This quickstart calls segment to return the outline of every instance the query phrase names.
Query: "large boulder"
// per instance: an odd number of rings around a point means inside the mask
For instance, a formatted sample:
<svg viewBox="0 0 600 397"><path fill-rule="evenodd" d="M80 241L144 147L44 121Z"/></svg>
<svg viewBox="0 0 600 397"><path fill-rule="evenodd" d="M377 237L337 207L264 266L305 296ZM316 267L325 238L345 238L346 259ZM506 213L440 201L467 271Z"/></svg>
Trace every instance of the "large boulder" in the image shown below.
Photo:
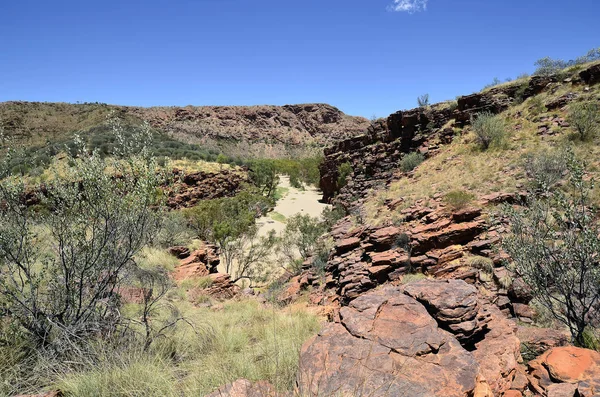
<svg viewBox="0 0 600 397"><path fill-rule="evenodd" d="M427 309L432 317L436 319L439 325L453 334L467 350L471 351L481 368L480 372L495 393L500 393L509 389L521 358L520 353L520 343L516 335L516 324L506 318L495 306L479 302L477 289L463 280L422 280L404 286L404 292L422 303Z"/></svg>
<svg viewBox="0 0 600 397"><path fill-rule="evenodd" d="M580 348L572 346L565 346L551 349L528 363L530 373L529 378L531 389L538 393L550 395L559 391L572 390L577 390L577 395L586 396L594 396L600 394L600 353L592 350ZM558 384L568 384L576 386L555 386ZM572 397L576 394L573 392Z"/></svg>
<svg viewBox="0 0 600 397"><path fill-rule="evenodd" d="M466 343L476 338L478 334L486 330L485 319L479 316L480 307L477 298L477 289L463 280L431 280L427 279L405 285L404 292L424 305L432 316L436 319L441 327L454 334L459 341Z"/></svg>
<svg viewBox="0 0 600 397"><path fill-rule="evenodd" d="M300 367L297 380L301 395L312 396L330 395L351 396L360 395L379 396L402 395L418 397L433 396L468 396L475 390L479 367L472 354L465 350L451 334L439 328L437 323L429 314L423 305L405 294L397 287L385 287L362 295L340 310L341 323L329 323L319 334L304 345L301 352Z"/></svg>
<svg viewBox="0 0 600 397"><path fill-rule="evenodd" d="M179 263L174 272L174 280L179 281L196 277L205 277L213 273L217 273L217 268L220 262L219 255L219 251L217 247L212 245L207 245L193 252Z"/></svg>

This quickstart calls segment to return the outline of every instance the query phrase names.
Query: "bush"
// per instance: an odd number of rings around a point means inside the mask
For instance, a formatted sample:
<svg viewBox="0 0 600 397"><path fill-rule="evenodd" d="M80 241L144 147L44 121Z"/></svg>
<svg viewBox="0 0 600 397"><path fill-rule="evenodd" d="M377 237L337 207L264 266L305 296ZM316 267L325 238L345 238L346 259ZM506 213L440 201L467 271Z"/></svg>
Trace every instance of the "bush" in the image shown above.
<svg viewBox="0 0 600 397"><path fill-rule="evenodd" d="M462 190L454 190L447 193L444 197L444 202L450 207L455 210L458 210L466 207L473 201L475 197L473 194L466 192Z"/></svg>
<svg viewBox="0 0 600 397"><path fill-rule="evenodd" d="M345 217L347 214L346 210L340 205L337 205L330 208L325 208L322 212L321 216L327 228L330 229L341 219Z"/></svg>
<svg viewBox="0 0 600 397"><path fill-rule="evenodd" d="M155 162L147 158L131 157L126 161L105 161L96 152L89 156L82 146L77 158L70 158L72 167L65 170L65 175L56 175L48 185L49 195L38 194L45 211L32 211L22 201L26 187L22 181L9 178L0 181L0 201L5 204L0 209L0 289L1 293L0 310L10 312L10 320L21 326L26 335L38 345L59 355L99 333L106 334L112 332L119 323L118 300L114 293L125 274L133 268L132 259L156 234L161 212L155 209L162 203L156 189L167 179L157 171Z"/></svg>
<svg viewBox="0 0 600 397"><path fill-rule="evenodd" d="M498 147L503 143L506 135L506 128L504 120L500 117L488 112L478 114L477 116L471 118L471 123L476 136L476 141L482 150L486 150L491 147L495 146Z"/></svg>
<svg viewBox="0 0 600 397"><path fill-rule="evenodd" d="M538 96L534 96L530 98L529 102L530 106L529 107L533 115L539 115L547 110L543 100L542 97Z"/></svg>
<svg viewBox="0 0 600 397"><path fill-rule="evenodd" d="M314 218L306 214L297 214L288 218L285 230L283 231L279 249L291 265L297 263L298 255L301 260L308 258L316 253L317 243L319 239L326 231L326 225L318 218ZM297 272L300 269L292 269Z"/></svg>
<svg viewBox="0 0 600 397"><path fill-rule="evenodd" d="M586 347L585 330L599 317L594 306L600 298L600 271L598 263L598 252L600 252L600 226L591 205L592 184L584 182L584 167L570 156L568 161L569 179L569 188L573 195L572 199L557 189L550 201L533 201L525 210L517 210L509 206L505 208L512 234L503 241L504 247L514 261L517 272L530 287L535 298L552 313L554 317L569 328L573 342L580 346Z"/></svg>
<svg viewBox="0 0 600 397"><path fill-rule="evenodd" d="M429 98L429 94L425 94L423 95L422 95L417 98L418 106L421 107L426 107L430 105Z"/></svg>
<svg viewBox="0 0 600 397"><path fill-rule="evenodd" d="M600 109L597 103L589 102L583 102L581 103L575 103L570 105L569 114L569 120L577 132L580 140L585 141L595 138L600 130Z"/></svg>
<svg viewBox="0 0 600 397"><path fill-rule="evenodd" d="M347 183L347 179L349 175L353 173L353 169L352 165L348 162L343 162L345 163L340 164L338 168L337 189L339 190L344 187Z"/></svg>
<svg viewBox="0 0 600 397"><path fill-rule="evenodd" d="M220 249L225 272L231 275L234 282L243 279L256 280L264 276L265 267L260 265L264 264L276 241L274 235L258 236L258 228L254 221L257 216L264 215L273 204L271 200L251 190L244 190L234 197L209 200L202 201L194 207L183 211L190 225L201 239L206 240L217 245Z"/></svg>
<svg viewBox="0 0 600 397"><path fill-rule="evenodd" d="M532 189L537 192L545 193L549 192L552 187L562 179L567 169L566 163L567 155L564 151L556 151L543 151L533 154L527 155L524 162L524 168Z"/></svg>
<svg viewBox="0 0 600 397"><path fill-rule="evenodd" d="M401 163L401 169L405 172L409 172L415 169L418 165L422 163L425 159L424 155L418 152L412 152L407 154L402 158Z"/></svg>
<svg viewBox="0 0 600 397"><path fill-rule="evenodd" d="M279 178L277 170L274 163L268 160L255 160L250 165L249 176L251 181L260 191L265 197L272 198L279 183Z"/></svg>

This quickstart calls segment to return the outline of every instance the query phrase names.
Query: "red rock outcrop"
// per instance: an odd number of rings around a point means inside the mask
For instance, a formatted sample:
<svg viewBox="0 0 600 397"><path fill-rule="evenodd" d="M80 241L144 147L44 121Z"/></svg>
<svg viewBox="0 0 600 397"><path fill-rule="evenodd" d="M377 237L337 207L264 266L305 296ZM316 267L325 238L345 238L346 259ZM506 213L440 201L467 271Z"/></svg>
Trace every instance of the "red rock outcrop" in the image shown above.
<svg viewBox="0 0 600 397"><path fill-rule="evenodd" d="M204 277L217 272L217 268L220 262L219 251L216 246L206 245L205 246L193 252L186 258L182 260L176 268L173 276L176 281L180 281L186 279L194 277Z"/></svg>
<svg viewBox="0 0 600 397"><path fill-rule="evenodd" d="M231 197L239 192L243 183L247 182L246 178L242 173L233 171L225 170L213 173L207 172L199 172L191 174L182 175L182 171L175 169L174 174L179 177L175 184L167 189L167 193L168 197L167 204L170 208L176 209L192 207L202 200L226 197Z"/></svg>
<svg viewBox="0 0 600 397"><path fill-rule="evenodd" d="M557 347L549 350L534 360L528 363L530 387L536 393L549 396L567 396L571 397L580 396L591 397L600 394L600 353L595 351L571 346Z"/></svg>
<svg viewBox="0 0 600 397"><path fill-rule="evenodd" d="M173 272L173 277L176 282L180 283L189 279L207 278L206 286L201 289L197 288L193 288L192 295L207 295L219 300L224 300L232 298L239 294L240 288L232 282L230 275L222 273L218 273L217 268L220 262L218 247L207 244L203 247L191 253L187 258L183 259Z"/></svg>
<svg viewBox="0 0 600 397"><path fill-rule="evenodd" d="M471 354L463 348L451 334L439 328L436 322L422 305L395 287L388 287L362 295L340 310L341 323L330 323L313 339L305 343L302 349L297 381L301 395L313 396L330 395L352 396L357 395L384 396L396 395L417 396L468 396L475 389L480 367Z"/></svg>

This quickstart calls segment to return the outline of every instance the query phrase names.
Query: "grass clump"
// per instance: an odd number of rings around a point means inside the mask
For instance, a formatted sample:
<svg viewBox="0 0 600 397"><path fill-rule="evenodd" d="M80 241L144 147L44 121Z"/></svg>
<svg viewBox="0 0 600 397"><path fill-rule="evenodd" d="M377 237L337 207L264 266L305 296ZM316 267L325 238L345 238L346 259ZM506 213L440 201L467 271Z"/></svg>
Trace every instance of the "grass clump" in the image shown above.
<svg viewBox="0 0 600 397"><path fill-rule="evenodd" d="M113 362L103 363L97 368L90 371L71 375L60 383L60 388L66 397L72 396L91 397L102 397L106 396L117 397L163 397L177 396L176 380L168 363L158 359L147 360L135 360L131 362Z"/></svg>
<svg viewBox="0 0 600 397"><path fill-rule="evenodd" d="M180 397L207 395L221 386L242 378L254 381L267 380L282 392L293 390L299 359L299 352L304 341L317 332L319 327L319 319L298 306L281 309L267 309L255 300L243 300L226 302L220 309L194 308L189 302L180 302L176 307L195 326L180 325L169 337L157 341L154 348L145 353L136 349L122 349L117 353L110 351L100 355L100 362L74 372L63 373L52 387L61 389L66 396L89 397L153 396Z"/></svg>
<svg viewBox="0 0 600 397"><path fill-rule="evenodd" d="M184 280L179 284L182 288L187 290L196 288L199 289L203 289L210 288L213 284L213 279L207 276L205 277L201 277L189 278Z"/></svg>
<svg viewBox="0 0 600 397"><path fill-rule="evenodd" d="M274 211L269 214L269 215L272 220L282 223L286 223L287 222L287 218L282 214L278 212Z"/></svg>
<svg viewBox="0 0 600 397"><path fill-rule="evenodd" d="M491 274L494 268L494 263L490 258L479 256L471 256L466 259L466 264L471 267L481 270L486 273Z"/></svg>
<svg viewBox="0 0 600 397"><path fill-rule="evenodd" d="M411 152L403 157L400 164L401 168L404 172L409 172L415 169L418 165L422 163L425 159L424 155L418 152Z"/></svg>
<svg viewBox="0 0 600 397"><path fill-rule="evenodd" d="M597 103L590 102L573 103L570 107L569 114L569 120L576 131L580 140L585 141L591 140L597 136L600 130L600 109Z"/></svg>
<svg viewBox="0 0 600 397"><path fill-rule="evenodd" d="M140 253L136 261L139 267L143 269L155 269L161 267L171 271L179 264L179 260L164 250L159 248L145 247Z"/></svg>
<svg viewBox="0 0 600 397"><path fill-rule="evenodd" d="M471 122L478 146L484 151L491 147L499 147L503 144L507 134L505 122L501 117L488 112L484 112L472 117Z"/></svg>
<svg viewBox="0 0 600 397"><path fill-rule="evenodd" d="M457 210L465 208L475 199L474 195L463 190L453 190L444 195L444 203L454 210Z"/></svg>
<svg viewBox="0 0 600 397"><path fill-rule="evenodd" d="M555 151L546 150L526 155L524 162L524 168L531 187L535 192L547 193L554 186L563 178L567 169L566 159L567 155L565 151L553 150Z"/></svg>

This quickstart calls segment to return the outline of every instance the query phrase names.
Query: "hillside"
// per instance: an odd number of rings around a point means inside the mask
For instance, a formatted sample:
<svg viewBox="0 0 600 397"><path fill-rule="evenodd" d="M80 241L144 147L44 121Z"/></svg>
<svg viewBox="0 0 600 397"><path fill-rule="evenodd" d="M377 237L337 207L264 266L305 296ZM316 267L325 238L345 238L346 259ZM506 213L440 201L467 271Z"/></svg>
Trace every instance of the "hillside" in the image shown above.
<svg viewBox="0 0 600 397"><path fill-rule="evenodd" d="M85 132L102 125L112 111L124 120L135 125L146 122L159 132L184 143L201 144L204 148L216 150L233 157L281 157L295 151L299 152L347 138L363 131L368 125L368 121L361 117L348 116L335 107L323 104L312 104L277 106L254 106L152 107L148 108L86 103L82 104L19 102L0 103L0 124L6 135L14 137L27 146L42 146L48 142L65 141L75 132Z"/></svg>

